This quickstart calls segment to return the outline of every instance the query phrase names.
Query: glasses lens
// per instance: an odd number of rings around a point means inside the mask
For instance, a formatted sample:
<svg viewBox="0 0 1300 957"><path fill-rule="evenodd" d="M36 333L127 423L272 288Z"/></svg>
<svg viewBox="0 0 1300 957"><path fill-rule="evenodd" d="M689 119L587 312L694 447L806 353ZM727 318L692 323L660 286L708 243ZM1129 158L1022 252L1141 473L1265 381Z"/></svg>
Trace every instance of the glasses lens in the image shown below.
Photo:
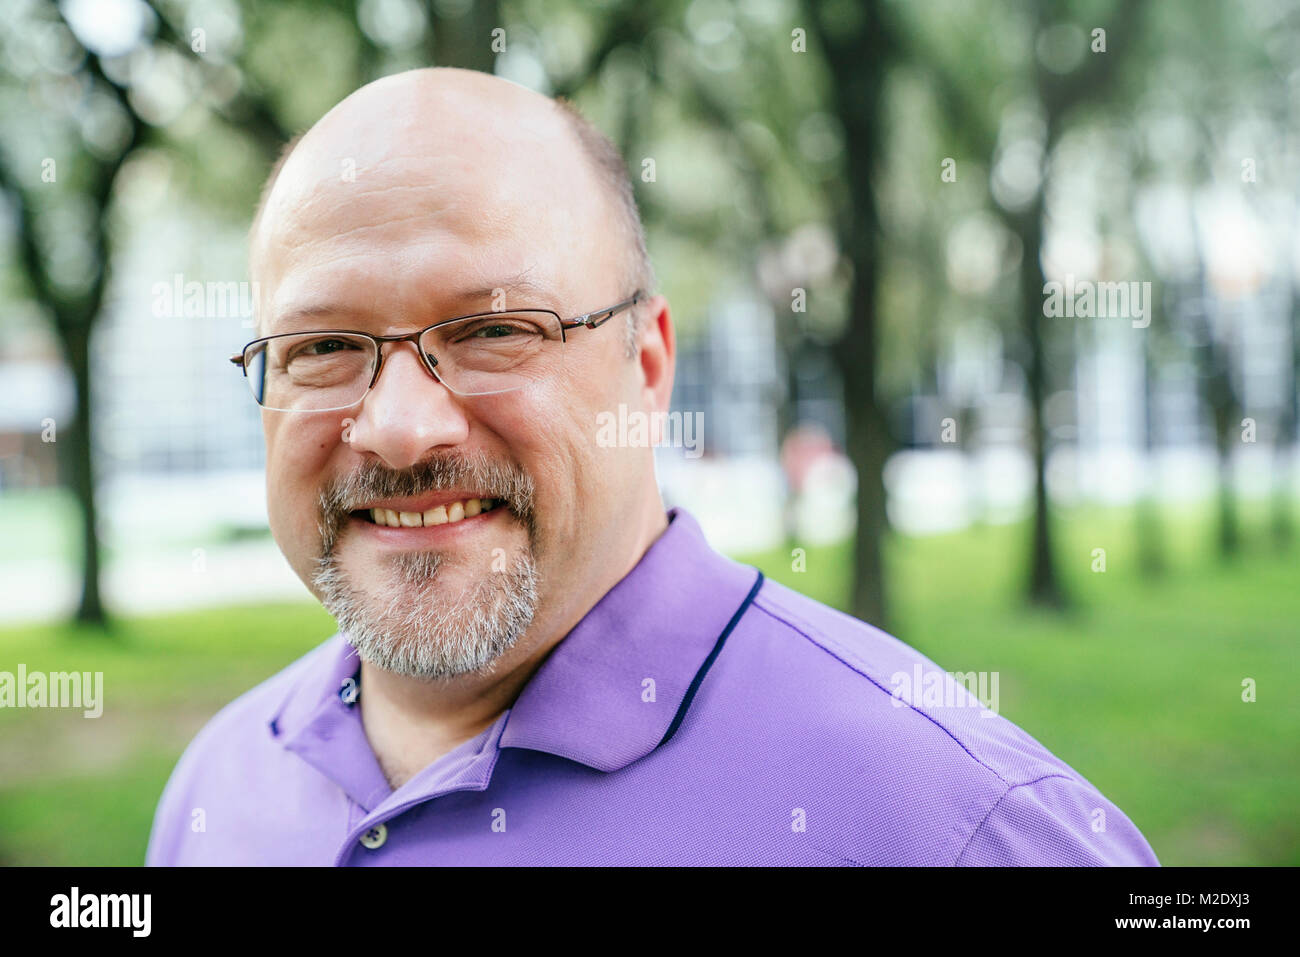
<svg viewBox="0 0 1300 957"><path fill-rule="evenodd" d="M524 310L471 317L437 325L426 331L420 341L420 349L433 359L435 375L452 391L464 395L480 395L514 391L558 373L563 360L563 340L559 315L545 310Z"/></svg>
<svg viewBox="0 0 1300 957"><path fill-rule="evenodd" d="M350 407L360 401L369 387L374 368L375 350L373 341L364 337L341 333L307 333L279 336L253 343L244 353L248 380L258 403L265 408L284 411L320 411Z"/></svg>

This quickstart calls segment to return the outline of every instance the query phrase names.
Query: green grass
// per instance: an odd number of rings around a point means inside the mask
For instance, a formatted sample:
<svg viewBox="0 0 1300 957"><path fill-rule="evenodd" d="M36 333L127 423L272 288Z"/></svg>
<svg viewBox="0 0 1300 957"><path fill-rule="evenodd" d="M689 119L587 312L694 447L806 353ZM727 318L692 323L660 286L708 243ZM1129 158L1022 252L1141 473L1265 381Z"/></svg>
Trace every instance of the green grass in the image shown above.
<svg viewBox="0 0 1300 957"><path fill-rule="evenodd" d="M1091 781L1136 821L1164 864L1300 864L1300 764L1295 757L1300 731L1297 564L1300 550L1281 555L1266 546L1262 516L1245 510L1246 550L1231 563L1220 563L1210 547L1212 529L1204 512L1166 513L1168 571L1152 581L1137 572L1132 515L1123 511L1079 511L1058 515L1058 555L1074 607L1063 615L1024 609L1020 599L1027 528L1020 526L978 527L946 536L891 539L887 551L891 600L890 630L949 670L1000 671L1000 710ZM318 606L298 604L227 609L123 620L109 636L56 625L0 629L0 669L104 671L106 711L94 722L66 712L0 710L0 863L131 864L142 861L154 806L177 755L203 721L232 698L290 662L332 633L332 621ZM788 547L750 558L771 577L838 607L847 607L849 547L808 547L806 572L793 572ZM1241 701L1242 679L1256 679L1258 701ZM1106 548L1107 571L1092 573L1093 548Z"/></svg>
<svg viewBox="0 0 1300 957"><path fill-rule="evenodd" d="M229 701L293 661L334 632L334 622L321 607L307 603L233 608L121 620L107 633L75 626L32 626L0 630L0 670L14 671L20 661L31 671L103 671L104 714L88 720L79 712L0 709L0 864L114 865L143 863L154 806L183 747L206 720Z"/></svg>
<svg viewBox="0 0 1300 957"><path fill-rule="evenodd" d="M0 821L4 821L0 866L25 865L143 865L154 806L179 755L171 751L139 751L109 773L87 776L52 776L0 791Z"/></svg>
<svg viewBox="0 0 1300 957"><path fill-rule="evenodd" d="M203 610L176 614L115 620L108 632L75 625L33 625L0 630L0 668L13 669L12 662L24 661L29 672L74 668L79 671L104 672L105 696L109 701L164 708L200 699L222 699L247 689L288 664L335 632L334 620L317 604L290 603ZM16 720L31 714L18 711L0 711L0 729L6 728L5 719Z"/></svg>

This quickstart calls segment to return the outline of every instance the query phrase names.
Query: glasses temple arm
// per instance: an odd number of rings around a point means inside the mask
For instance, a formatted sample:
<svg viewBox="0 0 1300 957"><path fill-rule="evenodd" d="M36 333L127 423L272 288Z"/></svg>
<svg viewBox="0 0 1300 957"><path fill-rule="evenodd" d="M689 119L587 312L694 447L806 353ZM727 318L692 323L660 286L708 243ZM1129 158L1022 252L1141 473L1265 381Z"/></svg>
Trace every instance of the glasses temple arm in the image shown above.
<svg viewBox="0 0 1300 957"><path fill-rule="evenodd" d="M584 326L594 329L605 323L616 314L640 302L645 297L639 291L630 298L609 308L585 314L574 319L563 323L565 328L575 328L579 326ZM602 317L595 320L596 315Z"/></svg>

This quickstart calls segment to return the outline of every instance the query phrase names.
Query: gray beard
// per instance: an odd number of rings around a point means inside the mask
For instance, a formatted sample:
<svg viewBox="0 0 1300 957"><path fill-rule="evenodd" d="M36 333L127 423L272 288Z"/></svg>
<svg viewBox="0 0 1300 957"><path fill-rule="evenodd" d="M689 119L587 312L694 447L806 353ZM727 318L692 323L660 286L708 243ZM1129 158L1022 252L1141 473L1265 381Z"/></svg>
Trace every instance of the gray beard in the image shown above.
<svg viewBox="0 0 1300 957"><path fill-rule="evenodd" d="M534 556L539 552L531 478L511 464L452 454L434 458L398 473L371 462L322 490L319 505L321 550L313 580L323 605L335 618L344 636L365 662L396 674L422 679L443 679L488 672L532 624L538 602L539 577ZM436 580L445 558L437 551L398 553L386 561L384 580L372 592L355 587L335 551L348 511L364 501L461 486L477 488L500 500L527 532L529 546L507 569L490 571L471 588L454 597Z"/></svg>
<svg viewBox="0 0 1300 957"><path fill-rule="evenodd" d="M526 551L505 571L492 573L458 596L438 594L437 573L442 560L437 552L415 552L394 556L388 581L376 590L386 598L355 588L334 554L322 558L314 579L325 607L335 618L347 641L356 649L360 658L373 666L403 676L429 680L487 673L527 630L536 612L539 576L530 550Z"/></svg>

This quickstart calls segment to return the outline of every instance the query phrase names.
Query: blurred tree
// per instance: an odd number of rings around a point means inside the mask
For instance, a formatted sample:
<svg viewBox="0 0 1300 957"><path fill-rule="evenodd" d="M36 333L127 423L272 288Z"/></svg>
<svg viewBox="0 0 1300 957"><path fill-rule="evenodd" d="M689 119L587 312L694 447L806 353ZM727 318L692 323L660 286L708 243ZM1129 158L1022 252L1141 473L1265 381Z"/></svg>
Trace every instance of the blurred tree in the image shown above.
<svg viewBox="0 0 1300 957"><path fill-rule="evenodd" d="M477 0L457 16L450 13L454 6L449 4L433 3L429 5L432 21L427 66L450 66L492 73L497 56L492 45L492 31L504 26L497 0Z"/></svg>
<svg viewBox="0 0 1300 957"><path fill-rule="evenodd" d="M34 101L51 88L76 91L75 96L60 99L66 112L57 119L75 130L79 140L66 152L53 137L45 144L59 173L46 179L15 165L21 161L17 149L6 149L0 164L0 185L16 212L16 239L29 292L49 318L73 379L74 422L59 426L58 444L62 466L61 477L78 501L81 554L81 587L75 620L105 626L109 620L101 592L101 548L97 516L91 344L111 280L115 230L111 209L118 175L138 149L166 144L166 131L147 122L142 114L140 89L132 85L147 71L123 69L123 63L142 48L177 51L208 81L229 81L221 66L192 55L191 45L154 4L147 8L152 15L135 48L104 55L82 37L63 8L47 2L27 11L27 27L37 33L55 31L62 42L77 49L66 76L45 76L28 88ZM270 149L285 133L265 101L245 90L227 98L220 115ZM67 252L58 243L80 244L86 255L86 273L69 279L60 275L54 258ZM16 115L5 129L12 145L21 136ZM77 223L79 235L66 235L70 223ZM65 213L74 208L79 214L71 220ZM105 128L121 133L105 137Z"/></svg>
<svg viewBox="0 0 1300 957"><path fill-rule="evenodd" d="M107 625L107 616L100 589L101 550L98 532L95 486L93 417L91 407L91 341L93 328L101 312L111 272L113 241L109 209L118 172L144 138L144 124L130 105L124 88L106 76L99 55L83 47L70 29L60 32L67 42L78 44L79 67L67 77L77 91L70 108L121 119L126 128L112 145L88 142L72 156L64 153L46 158L47 168L40 170L14 168L21 160L9 149L0 164L0 185L16 213L16 237L30 294L48 316L72 376L74 391L73 422L56 426L62 478L79 503L79 532L82 560L82 586L74 619L87 624ZM86 274L70 277L61 273L51 259L60 253L53 232L68 228L69 218L59 214L78 207L79 236L58 238L83 244ZM48 24L58 23L58 9L51 6L43 12Z"/></svg>
<svg viewBox="0 0 1300 957"><path fill-rule="evenodd" d="M1164 551L1158 492L1151 475L1143 475L1135 510L1135 532L1138 548L1138 565L1141 572L1149 578L1159 577L1165 572L1167 564ZM1155 393L1158 373L1157 350L1155 344L1156 328L1168 328L1168 313L1162 296L1158 317L1142 338L1142 411L1143 417L1142 450L1148 463L1148 473L1154 466L1158 440L1157 431ZM1149 268L1142 274L1150 274Z"/></svg>
<svg viewBox="0 0 1300 957"><path fill-rule="evenodd" d="M1036 604L1059 607L1067 602L1054 557L1046 479L1047 437L1044 413L1049 384L1046 351L1043 297L1046 281L1042 260L1045 191L1051 172L1051 159L1073 111L1081 105L1100 101L1118 77L1126 51L1132 48L1142 1L1121 2L1100 35L1106 38L1105 52L1084 56L1078 68L1062 74L1045 61L1051 54L1033 57L1034 92L1042 110L1045 129L1043 152L1045 161L1038 189L1026 209L1009 215L1009 221L1020 239L1025 253L1020 273L1020 307L1027 379L1032 414L1031 441L1035 475L1033 540L1030 563L1029 599ZM1042 52L1047 30L1053 26L1043 6L1032 3L1032 36Z"/></svg>
<svg viewBox="0 0 1300 957"><path fill-rule="evenodd" d="M1068 34L1048 35L1048 31L1069 21L1070 9L1048 10L1034 2L1023 7L1028 44L1025 58L1015 61L1017 79L1035 104L1042 125L1041 158L1017 204L998 204L995 211L1018 238L1023 254L1018 275L1019 334L1017 356L1025 375L1031 418L1029 434L1034 474L1034 505L1027 594L1030 603L1059 608L1067 603L1054 555L1051 510L1047 492L1048 438L1045 413L1049 387L1049 323L1044 321L1043 300L1046 278L1043 271L1045 196L1051 178L1053 154L1078 107L1100 103L1113 85L1127 51L1133 47L1143 1L1118 3L1104 28L1105 53L1084 54L1073 69L1059 67L1054 58L1068 59L1069 50L1053 49L1068 42ZM916 36L911 53L930 64L936 96L952 129L975 155L994 167L999 153L999 124L1004 117L992 117L977 99L989 84L973 85L963 63L934 54L927 37Z"/></svg>
<svg viewBox="0 0 1300 957"><path fill-rule="evenodd" d="M1300 207L1293 188L1298 172L1290 139L1277 136L1275 143L1284 148L1275 148L1267 161L1275 173L1269 177L1271 188L1263 196L1251 191L1256 205L1275 205L1273 212L1282 223L1285 241L1280 254L1286 258L1280 272L1286 277L1285 292L1289 304L1284 332L1289 343L1282 400L1274 440L1272 504L1270 526L1274 546L1280 551L1288 551L1295 542L1295 494L1297 474L1297 457L1300 453ZM1292 6L1273 9L1275 20L1269 31L1271 42L1264 45L1257 81L1272 131L1295 130L1300 119L1300 98L1294 94L1294 51L1300 42L1300 8Z"/></svg>
<svg viewBox="0 0 1300 957"><path fill-rule="evenodd" d="M831 73L830 105L844 131L844 153L838 190L844 201L836 204L838 241L852 267L848 320L834 351L843 377L848 453L857 471L857 508L851 613L882 628L888 625L882 543L888 527L883 476L890 440L877 390L879 328L877 294L880 275L881 239L875 180L884 150L881 134L885 79L896 48L880 0L862 0L856 3L809 1L807 10Z"/></svg>
<svg viewBox="0 0 1300 957"><path fill-rule="evenodd" d="M1288 310L1290 345L1288 380L1275 442L1273 503L1271 525L1274 544L1281 551L1289 550L1295 539L1295 501L1296 458L1300 450L1300 278L1295 265L1300 243L1300 230L1296 230L1291 256L1289 284L1290 306Z"/></svg>

